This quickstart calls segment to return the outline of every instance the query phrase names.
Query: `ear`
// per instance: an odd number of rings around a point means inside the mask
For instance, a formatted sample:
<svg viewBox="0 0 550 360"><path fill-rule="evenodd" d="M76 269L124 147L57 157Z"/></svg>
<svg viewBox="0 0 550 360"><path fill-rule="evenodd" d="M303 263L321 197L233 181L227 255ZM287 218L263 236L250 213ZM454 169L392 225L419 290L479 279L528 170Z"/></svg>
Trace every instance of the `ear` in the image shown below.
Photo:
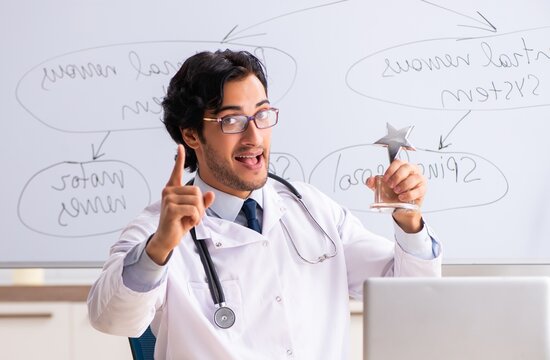
<svg viewBox="0 0 550 360"><path fill-rule="evenodd" d="M181 129L180 127L180 131L183 139L186 144L191 148L195 150L199 147L200 143L199 137L197 132L196 129L189 129L191 128Z"/></svg>

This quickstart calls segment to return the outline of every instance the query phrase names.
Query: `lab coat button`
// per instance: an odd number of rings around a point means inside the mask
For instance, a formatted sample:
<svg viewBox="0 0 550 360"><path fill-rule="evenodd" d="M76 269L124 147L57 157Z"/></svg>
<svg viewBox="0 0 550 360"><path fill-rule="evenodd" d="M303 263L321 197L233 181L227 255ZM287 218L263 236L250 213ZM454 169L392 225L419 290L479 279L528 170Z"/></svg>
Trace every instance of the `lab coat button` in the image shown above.
<svg viewBox="0 0 550 360"><path fill-rule="evenodd" d="M292 356L293 353L291 349L288 349L287 351L287 355L290 356Z"/></svg>
<svg viewBox="0 0 550 360"><path fill-rule="evenodd" d="M279 304L282 300L283 299L279 296L275 296L277 297L275 298L278 303L279 301Z"/></svg>
<svg viewBox="0 0 550 360"><path fill-rule="evenodd" d="M220 242L218 242L214 245L217 247L221 247L222 245L222 243Z"/></svg>

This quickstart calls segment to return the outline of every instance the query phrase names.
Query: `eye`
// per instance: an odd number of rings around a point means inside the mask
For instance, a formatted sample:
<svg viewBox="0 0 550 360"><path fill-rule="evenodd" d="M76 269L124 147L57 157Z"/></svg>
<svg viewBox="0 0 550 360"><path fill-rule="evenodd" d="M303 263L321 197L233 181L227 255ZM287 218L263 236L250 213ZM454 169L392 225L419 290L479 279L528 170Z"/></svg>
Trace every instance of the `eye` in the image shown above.
<svg viewBox="0 0 550 360"><path fill-rule="evenodd" d="M270 110L268 109L264 109L266 110L261 110L258 112L257 112L255 116L257 120L265 120L269 118L269 114Z"/></svg>
<svg viewBox="0 0 550 360"><path fill-rule="evenodd" d="M235 125L241 122L241 121L239 118L239 116L225 116L227 117L223 117L222 120L223 124L229 126Z"/></svg>

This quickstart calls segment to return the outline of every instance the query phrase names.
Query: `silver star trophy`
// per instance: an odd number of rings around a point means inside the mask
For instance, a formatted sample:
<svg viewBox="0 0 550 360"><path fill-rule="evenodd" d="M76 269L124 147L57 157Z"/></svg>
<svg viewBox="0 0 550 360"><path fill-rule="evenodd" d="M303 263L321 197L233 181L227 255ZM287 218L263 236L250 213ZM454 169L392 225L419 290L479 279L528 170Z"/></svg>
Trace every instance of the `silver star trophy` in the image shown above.
<svg viewBox="0 0 550 360"><path fill-rule="evenodd" d="M389 212L391 213L397 210L414 211L418 210L420 208L413 202L402 202L398 199L398 195L383 181L383 176L378 174L375 178L374 203L370 205L370 210L378 212ZM389 159L390 163L395 159L402 148L408 150L417 150L409 143L408 138L414 126L411 126L397 130L391 125L387 123L388 134L377 141L373 144L383 146L388 148Z"/></svg>

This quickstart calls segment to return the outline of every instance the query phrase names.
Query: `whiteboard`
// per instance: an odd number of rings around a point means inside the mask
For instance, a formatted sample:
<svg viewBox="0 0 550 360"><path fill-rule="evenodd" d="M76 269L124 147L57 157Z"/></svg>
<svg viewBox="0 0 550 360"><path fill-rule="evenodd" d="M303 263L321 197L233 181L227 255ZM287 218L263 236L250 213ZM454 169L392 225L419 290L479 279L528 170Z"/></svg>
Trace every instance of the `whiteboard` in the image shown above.
<svg viewBox="0 0 550 360"><path fill-rule="evenodd" d="M387 121L397 128L415 125L409 139L418 150L400 155L421 166L428 180L428 193L423 207L425 220L435 229L443 244L446 264L510 263L550 263L549 167L546 158L550 108L550 2L541 0L513 1L357 1L199 1L127 2L50 0L46 2L5 2L0 5L2 58L0 68L2 186L0 207L4 232L0 242L0 267L42 266L46 267L101 266L121 229L147 205L158 199L172 168L175 146L162 126L160 104L169 80L184 59L198 51L230 48L247 50L257 55L267 66L270 100L280 111L280 121L273 133L270 170L287 179L310 182L352 211L373 231L392 237L390 217L367 212L373 195L362 183L369 175L382 173L388 166L386 149L371 144L385 134Z"/></svg>

